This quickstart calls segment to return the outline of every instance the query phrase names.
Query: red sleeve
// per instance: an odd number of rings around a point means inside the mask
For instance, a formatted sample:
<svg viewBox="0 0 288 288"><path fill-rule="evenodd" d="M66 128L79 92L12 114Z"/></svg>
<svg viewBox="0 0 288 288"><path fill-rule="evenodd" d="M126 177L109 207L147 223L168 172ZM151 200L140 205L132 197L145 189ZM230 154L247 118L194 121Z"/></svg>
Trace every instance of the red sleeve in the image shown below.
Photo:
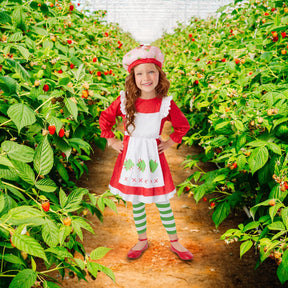
<svg viewBox="0 0 288 288"><path fill-rule="evenodd" d="M170 137L173 141L177 143L181 143L182 139L183 136L189 131L190 127L188 120L186 118L183 113L175 103L173 100L171 100L170 109L169 113L166 119L171 122L172 125L174 129L174 131L170 136Z"/></svg>
<svg viewBox="0 0 288 288"><path fill-rule="evenodd" d="M99 120L99 125L101 130L101 134L100 136L104 138L113 138L114 136L114 132L113 134L112 129L116 122L116 117L119 116L123 116L122 111L121 113L120 106L121 102L120 99L120 95L116 100L112 102L110 106L105 110L101 112Z"/></svg>

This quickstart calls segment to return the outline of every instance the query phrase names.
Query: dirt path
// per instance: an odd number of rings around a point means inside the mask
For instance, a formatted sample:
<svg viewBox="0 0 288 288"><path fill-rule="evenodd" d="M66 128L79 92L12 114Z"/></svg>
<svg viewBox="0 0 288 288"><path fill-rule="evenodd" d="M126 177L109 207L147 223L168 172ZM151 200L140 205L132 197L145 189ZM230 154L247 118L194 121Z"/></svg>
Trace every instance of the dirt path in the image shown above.
<svg viewBox="0 0 288 288"><path fill-rule="evenodd" d="M95 216L88 217L94 224L95 235L84 233L84 245L88 253L100 245L113 248L99 263L111 268L115 273L117 284L101 272L95 281L89 278L88 283L81 280L65 278L62 283L63 287L76 288L102 288L106 287L141 288L150 288L154 287L161 288L184 288L188 287L203 288L233 287L250 288L260 287L271 288L281 287L275 273L276 267L273 262L263 264L255 272L256 257L252 251L244 255L241 261L239 257L239 243L227 245L219 238L226 230L237 226L241 219L232 216L227 220L216 230L211 217L208 202L200 201L197 205L192 198L183 195L179 197L175 196L171 201L171 205L174 212L178 234L181 241L195 256L192 262L184 262L180 260L170 251L167 235L161 223L158 210L153 203L146 206L147 218L147 232L150 246L140 259L132 261L127 259L126 255L129 250L137 241L137 235L134 224L130 202L126 208L123 204L118 205L118 215L107 207L104 213L104 221L102 225ZM117 155L110 147L104 153L97 149L89 166L90 175L88 179L82 178L79 185L99 194L103 193L107 189ZM187 154L199 153L196 147L187 147L183 145L177 151L176 146L165 152L171 171L176 186L192 173L188 170L183 170L181 164ZM166 125L166 134L170 127ZM210 168L203 165L204 170Z"/></svg>

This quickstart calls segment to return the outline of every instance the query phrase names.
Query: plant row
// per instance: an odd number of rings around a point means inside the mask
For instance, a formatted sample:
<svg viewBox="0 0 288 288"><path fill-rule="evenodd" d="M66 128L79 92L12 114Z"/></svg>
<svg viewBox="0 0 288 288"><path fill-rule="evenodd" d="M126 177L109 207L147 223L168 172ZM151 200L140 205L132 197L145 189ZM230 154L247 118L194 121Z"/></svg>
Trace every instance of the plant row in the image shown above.
<svg viewBox="0 0 288 288"><path fill-rule="evenodd" d="M109 248L99 247L92 251L88 257L82 244L83 238L83 229L95 233L86 216L88 212L97 216L103 222L103 210L107 206L116 211L116 206L109 192L99 195L76 186L75 181L84 173L89 173L86 164L95 145L104 149L106 142L101 139L98 122L99 114L118 94L120 90L118 80L123 78L124 71L119 64L125 50L131 49L135 44L131 37L121 31L117 25L108 24L104 19L106 11L98 11L91 13L80 11L82 4L73 4L68 1L43 1L1 0L0 5L0 259L1 264L0 277L1 287L19 287L20 282L23 287L57 287L55 279L49 277L50 272L58 270L63 278L66 272L72 277L76 276L87 281L88 273L94 280L99 272L104 272L115 281L114 274L110 269L95 262L108 252ZM124 38L126 45L122 47Z"/></svg>
<svg viewBox="0 0 288 288"><path fill-rule="evenodd" d="M236 229L229 230L221 237L228 242L243 241L240 248L240 257L253 246L259 250L259 264L269 257L274 259L278 265L277 274L282 284L288 280L288 252L287 248L288 216L287 198L288 190L287 162L288 142L288 87L287 83L288 75L287 57L288 47L288 8L285 1L251 1L237 1L218 10L218 15L207 20L192 18L188 25L180 24L172 34L165 34L163 38L157 42L167 56L165 69L171 81L171 91L190 123L191 129L185 140L186 144L197 144L204 148L200 156L190 155L185 162L186 168L198 168L179 188L179 195L184 191L194 196L196 202L210 194L210 208L213 212L212 217L217 227L235 209L244 207L250 218ZM206 172L199 168L199 161L216 163L218 169Z"/></svg>

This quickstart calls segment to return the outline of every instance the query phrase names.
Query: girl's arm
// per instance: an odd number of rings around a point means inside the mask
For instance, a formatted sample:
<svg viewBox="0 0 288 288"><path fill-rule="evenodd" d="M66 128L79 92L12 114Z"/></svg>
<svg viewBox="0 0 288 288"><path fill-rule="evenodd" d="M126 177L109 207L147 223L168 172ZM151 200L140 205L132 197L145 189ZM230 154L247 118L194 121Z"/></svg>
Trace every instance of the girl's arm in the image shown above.
<svg viewBox="0 0 288 288"><path fill-rule="evenodd" d="M102 111L99 120L99 124L101 131L101 137L106 138L107 138L108 145L110 146L120 154L123 150L123 141L116 139L114 134L112 131L112 129L116 122L116 117L119 116L123 116L120 109L120 97L118 97L106 110Z"/></svg>
<svg viewBox="0 0 288 288"><path fill-rule="evenodd" d="M118 116L122 116L122 114L120 108L120 97L119 97L114 101L113 101L109 107L106 110L102 111L99 120L99 125L101 130L101 134L100 136L104 138L113 138L114 136L114 132L113 134L112 129L116 122L116 117Z"/></svg>
<svg viewBox="0 0 288 288"><path fill-rule="evenodd" d="M168 116L164 119L162 120L163 124L166 120L171 122L174 130L172 134L170 134L170 139L166 141L161 141L161 142L158 147L159 152L160 154L165 150L172 146L173 144L177 143L181 143L182 141L183 136L189 131L190 127L188 120L186 118L183 113L175 103L173 100L171 100L170 109Z"/></svg>
<svg viewBox="0 0 288 288"><path fill-rule="evenodd" d="M189 130L190 129L190 125L187 119L184 115L183 113L175 103L172 99L171 103L170 110L166 120L171 121L172 127L173 125L174 130L170 137L173 141L177 143L181 143L182 139Z"/></svg>

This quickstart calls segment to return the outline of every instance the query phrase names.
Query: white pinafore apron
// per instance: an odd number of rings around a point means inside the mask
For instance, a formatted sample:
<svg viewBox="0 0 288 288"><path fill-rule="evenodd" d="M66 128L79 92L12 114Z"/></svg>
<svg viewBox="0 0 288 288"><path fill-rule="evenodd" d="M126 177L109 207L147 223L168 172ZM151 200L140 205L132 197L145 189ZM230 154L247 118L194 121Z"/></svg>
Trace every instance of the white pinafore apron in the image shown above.
<svg viewBox="0 0 288 288"><path fill-rule="evenodd" d="M135 113L135 128L132 132L131 131L126 155L120 176L119 183L128 186L150 188L163 187L164 185L163 175L160 163L157 142L160 137L159 133L160 133L161 120L167 115L170 107L171 96L162 99L160 111L155 113ZM127 135L130 135L126 132Z"/></svg>

